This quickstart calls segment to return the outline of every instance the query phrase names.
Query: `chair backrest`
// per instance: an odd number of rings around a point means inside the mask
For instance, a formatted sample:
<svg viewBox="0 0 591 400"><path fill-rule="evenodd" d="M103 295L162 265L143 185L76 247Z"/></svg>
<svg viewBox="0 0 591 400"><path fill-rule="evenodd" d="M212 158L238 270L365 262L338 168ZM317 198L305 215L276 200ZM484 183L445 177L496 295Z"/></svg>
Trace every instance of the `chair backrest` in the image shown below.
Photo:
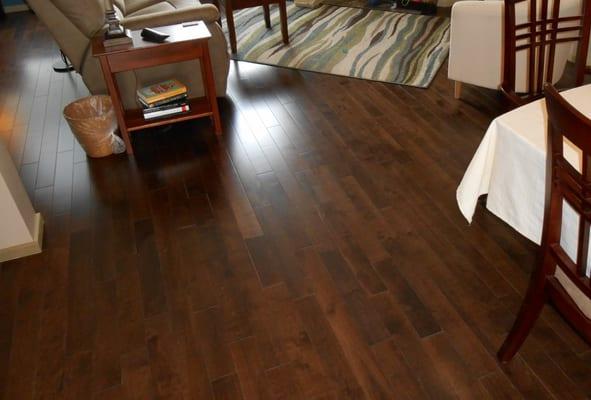
<svg viewBox="0 0 591 400"><path fill-rule="evenodd" d="M515 104L521 104L543 96L544 83L556 81L554 74L555 60L557 48L566 44L577 44L576 86L583 84L591 26L591 0L581 0L581 11L576 14L561 15L561 0L505 0L504 29L504 57L502 90ZM516 70L518 55L525 55L527 72L526 85L524 92L517 95L516 90ZM528 15L525 22L516 23L516 5L528 1Z"/></svg>
<svg viewBox="0 0 591 400"><path fill-rule="evenodd" d="M555 271L546 271L547 276L555 276L560 284L555 286L551 294L555 303L565 316L581 332L591 336L591 311L588 306L591 302L591 282L587 274L589 240L591 217L591 121L569 104L551 85L547 85L545 91L546 103L548 114L548 139L546 195L546 210L544 220L544 230L542 242L542 251L552 257L554 262L550 265L559 269ZM567 202L579 215L577 253L575 259L571 258L560 244L563 200ZM565 137L582 152L581 166L573 166L565 159L563 151Z"/></svg>

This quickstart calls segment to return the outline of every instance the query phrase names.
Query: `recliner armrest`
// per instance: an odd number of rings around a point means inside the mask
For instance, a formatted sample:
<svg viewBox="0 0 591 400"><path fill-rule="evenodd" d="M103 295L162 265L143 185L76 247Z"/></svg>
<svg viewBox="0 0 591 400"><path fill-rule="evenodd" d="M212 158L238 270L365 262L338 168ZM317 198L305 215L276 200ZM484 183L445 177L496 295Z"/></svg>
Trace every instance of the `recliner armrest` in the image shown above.
<svg viewBox="0 0 591 400"><path fill-rule="evenodd" d="M174 11L169 11L159 12L123 18L121 22L124 27L128 29L142 29L148 27L154 27L177 24L199 20L206 22L216 22L219 18L219 11L213 4L203 4L198 6L186 8L178 9Z"/></svg>

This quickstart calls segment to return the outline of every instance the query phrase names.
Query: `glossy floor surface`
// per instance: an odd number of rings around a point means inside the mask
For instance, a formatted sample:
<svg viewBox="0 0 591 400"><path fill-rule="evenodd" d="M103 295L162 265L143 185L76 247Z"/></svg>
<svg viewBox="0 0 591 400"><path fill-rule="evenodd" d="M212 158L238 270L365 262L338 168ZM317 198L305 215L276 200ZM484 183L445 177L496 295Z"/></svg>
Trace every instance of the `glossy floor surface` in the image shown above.
<svg viewBox="0 0 591 400"><path fill-rule="evenodd" d="M138 133L135 137L136 157L116 156L95 160L86 159L59 115L64 104L86 93L77 75L54 74L50 67L58 51L49 35L31 14L23 13L0 22L0 135L7 142L34 204L46 218L45 251L40 255L2 264L0 275L0 397L4 399L422 399L474 398L581 399L591 395L591 350L549 306L516 359L503 367L494 356L515 316L534 262L536 247L480 207L470 227L455 206L455 189L490 120L503 111L502 101L495 92L466 87L463 101L455 101L444 67L428 91L412 88L241 63L232 63L227 99L220 101L225 135L218 141L208 121L177 125L173 129Z"/></svg>

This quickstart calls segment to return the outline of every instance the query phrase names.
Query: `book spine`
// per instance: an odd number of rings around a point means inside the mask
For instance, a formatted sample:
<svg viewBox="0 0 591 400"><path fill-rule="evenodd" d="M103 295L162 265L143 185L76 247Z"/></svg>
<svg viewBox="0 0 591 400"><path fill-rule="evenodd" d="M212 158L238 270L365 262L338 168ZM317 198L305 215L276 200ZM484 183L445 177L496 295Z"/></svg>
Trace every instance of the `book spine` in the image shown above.
<svg viewBox="0 0 591 400"><path fill-rule="evenodd" d="M181 88L183 89L178 89L170 91L165 93L154 95L147 97L143 94L139 92L137 93L137 97L144 101L147 104L152 104L161 101L167 100L171 98L176 96L185 95L187 92L186 88Z"/></svg>
<svg viewBox="0 0 591 400"><path fill-rule="evenodd" d="M156 112L163 111L180 107L185 106L188 104L184 102L175 102L175 103L164 105L159 107L155 107L144 109L143 112L145 114L150 114Z"/></svg>
<svg viewBox="0 0 591 400"><path fill-rule="evenodd" d="M189 106L185 104L185 105L167 109L144 113L144 118L147 120L152 119L159 118L172 115L177 114L183 113L189 111Z"/></svg>
<svg viewBox="0 0 591 400"><path fill-rule="evenodd" d="M151 106L145 103L144 99L143 101L138 95L137 100L143 108L150 108Z"/></svg>
<svg viewBox="0 0 591 400"><path fill-rule="evenodd" d="M187 93L184 93L179 95L171 97L172 98L162 100L155 103L154 104L155 107L161 106L165 104L173 102L177 102L181 100L185 100L188 98Z"/></svg>
<svg viewBox="0 0 591 400"><path fill-rule="evenodd" d="M170 98L153 103L149 104L139 97L138 96L138 100L143 107L149 109L159 107L168 103L183 101L184 101L188 98L187 94L182 94Z"/></svg>

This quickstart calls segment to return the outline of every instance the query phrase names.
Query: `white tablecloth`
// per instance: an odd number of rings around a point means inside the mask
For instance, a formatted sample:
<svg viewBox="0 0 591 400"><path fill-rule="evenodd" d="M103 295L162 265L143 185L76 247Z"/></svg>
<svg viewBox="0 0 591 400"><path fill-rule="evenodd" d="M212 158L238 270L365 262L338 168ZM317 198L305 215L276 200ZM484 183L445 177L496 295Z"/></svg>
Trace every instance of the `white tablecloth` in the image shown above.
<svg viewBox="0 0 591 400"><path fill-rule="evenodd" d="M547 116L544 99L518 108L495 119L490 125L467 170L457 190L457 199L460 210L467 220L471 222L479 196L488 193L486 208L529 239L539 244L541 239L544 209L547 126ZM578 215L567 204L564 208L562 245L572 258L576 253ZM561 93L571 104L585 115L591 118L591 85L581 86ZM564 153L567 160L580 170L581 160L581 152L573 144L565 142Z"/></svg>

